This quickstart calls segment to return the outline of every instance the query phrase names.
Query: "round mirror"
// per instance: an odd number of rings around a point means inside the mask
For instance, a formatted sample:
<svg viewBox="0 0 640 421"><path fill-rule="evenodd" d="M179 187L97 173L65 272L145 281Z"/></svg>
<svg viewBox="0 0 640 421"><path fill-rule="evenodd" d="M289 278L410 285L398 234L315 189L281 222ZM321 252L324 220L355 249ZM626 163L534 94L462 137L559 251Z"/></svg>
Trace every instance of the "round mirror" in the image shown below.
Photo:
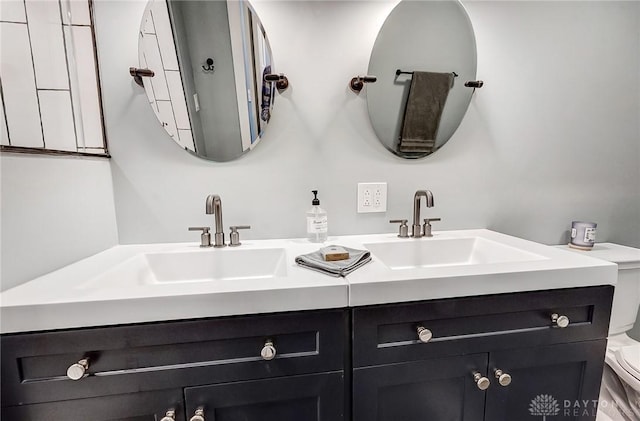
<svg viewBox="0 0 640 421"><path fill-rule="evenodd" d="M387 17L375 41L370 60L368 74L377 77L377 82L367 84L367 101L370 120L377 135L386 148L398 156L405 158L420 158L431 154L443 146L457 129L468 108L474 88L465 86L465 83L476 81L476 43L471 22L462 4L456 0L422 1L405 0L400 2Z"/></svg>
<svg viewBox="0 0 640 421"><path fill-rule="evenodd" d="M228 161L240 157L258 144L271 117L275 95L275 83L265 81L265 75L272 74L272 54L263 26L247 1L150 0L142 20L139 41L139 58L141 68L151 70L142 78L149 102L159 120L169 135L184 149L202 158L217 161Z"/></svg>

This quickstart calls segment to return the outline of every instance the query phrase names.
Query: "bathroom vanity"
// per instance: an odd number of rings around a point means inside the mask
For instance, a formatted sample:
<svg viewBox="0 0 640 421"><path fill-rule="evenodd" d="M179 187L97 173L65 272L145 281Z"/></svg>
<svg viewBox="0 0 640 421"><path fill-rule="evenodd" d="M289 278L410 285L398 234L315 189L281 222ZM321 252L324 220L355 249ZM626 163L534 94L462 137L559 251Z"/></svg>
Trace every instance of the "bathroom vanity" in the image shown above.
<svg viewBox="0 0 640 421"><path fill-rule="evenodd" d="M348 337L347 315L345 309L240 317L220 318L4 336L2 340L2 418L8 420L29 420L60 419L101 421L138 419L151 420L170 419L181 420L190 419L200 407L211 419L228 420L244 419L248 420L269 419L289 420L300 419L337 420L343 417L345 397L344 384ZM78 370L78 380L69 380L71 370ZM76 362L86 360L83 368Z"/></svg>
<svg viewBox="0 0 640 421"><path fill-rule="evenodd" d="M90 258L83 270L72 266L2 294L2 418L8 420L38 420L56 418L99 421L120 420L251 421L255 420L314 421L372 421L428 419L505 421L530 417L534 412L555 411L556 419L591 419L587 416L562 418L564 402L598 399L616 269L615 265L485 230L438 232L433 239L401 240L394 235L339 237L335 243L357 248L370 247L374 261L345 278L333 278L294 266L292 257L318 246L295 240L246 242L245 251L271 249L284 250L269 256L283 260L269 279L188 279L171 282L153 261L153 254L184 254L180 259L216 258L236 250L194 250L192 245L152 245L124 252L121 247ZM58 287L39 306L32 294L55 279L72 290ZM425 264L425 252L435 252L427 242L441 250L440 266ZM398 255L406 255L408 244L416 248L415 259L396 267ZM239 304L235 315L223 304L232 298L234 303L246 299L257 311ZM135 268L135 276L117 268ZM122 282L139 282L127 290ZM136 308L130 315L116 309ZM455 260L465 254L467 263Z"/></svg>
<svg viewBox="0 0 640 421"><path fill-rule="evenodd" d="M562 401L597 400L602 372L613 286L598 287L459 298L353 308L353 421L374 420L378 421L431 419L435 420L494 421L527 420L531 403L538 395L550 395L556 398L562 415ZM570 319L568 326L561 327L554 315Z"/></svg>

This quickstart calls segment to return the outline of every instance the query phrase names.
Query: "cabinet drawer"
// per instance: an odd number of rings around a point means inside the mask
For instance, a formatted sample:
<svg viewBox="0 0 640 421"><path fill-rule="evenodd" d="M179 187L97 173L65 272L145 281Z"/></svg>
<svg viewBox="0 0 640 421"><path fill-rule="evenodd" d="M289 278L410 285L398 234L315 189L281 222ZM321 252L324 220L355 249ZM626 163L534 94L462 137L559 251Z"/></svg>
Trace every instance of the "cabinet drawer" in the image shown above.
<svg viewBox="0 0 640 421"><path fill-rule="evenodd" d="M340 370L344 367L346 311L342 310L289 313L186 321L3 336L0 343L2 354L2 405L51 401L132 392L165 389L177 384L187 386L325 371ZM68 366L86 358L89 366L84 377L74 382L66 376ZM276 352L275 358L266 361L260 353L268 340L272 342Z"/></svg>
<svg viewBox="0 0 640 421"><path fill-rule="evenodd" d="M167 415L167 411L173 410L175 421L185 421L182 389L168 390L82 399L8 407L3 407L1 411L1 419L9 421L33 421L54 420L77 421L158 421Z"/></svg>
<svg viewBox="0 0 640 421"><path fill-rule="evenodd" d="M412 303L364 307L353 309L353 359L355 367L383 364L449 355L461 355L492 350L589 340L603 338L607 335L613 291L613 286L593 287L438 300ZM568 327L561 328L551 320L553 314L569 317ZM422 327L429 330L423 333L426 343L420 340L418 330Z"/></svg>
<svg viewBox="0 0 640 421"><path fill-rule="evenodd" d="M214 421L263 421L267 420L288 421L343 421L345 412L344 373L334 372L258 380L185 388L185 405L188 417L195 414L197 410L202 410L207 420L211 417Z"/></svg>

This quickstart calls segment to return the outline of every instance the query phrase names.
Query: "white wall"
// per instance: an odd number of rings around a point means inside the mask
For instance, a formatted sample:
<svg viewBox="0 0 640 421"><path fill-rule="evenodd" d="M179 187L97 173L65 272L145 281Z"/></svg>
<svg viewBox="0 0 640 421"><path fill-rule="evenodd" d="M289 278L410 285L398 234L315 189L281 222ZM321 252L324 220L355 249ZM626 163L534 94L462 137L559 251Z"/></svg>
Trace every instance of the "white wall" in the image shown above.
<svg viewBox="0 0 640 421"><path fill-rule="evenodd" d="M102 158L38 156L12 154L3 154L0 158L1 186L1 276L0 288L4 290L111 247L118 243L113 198L113 190L109 160Z"/></svg>
<svg viewBox="0 0 640 421"><path fill-rule="evenodd" d="M322 206L328 210L330 234L393 232L389 219L411 216L414 190L426 187L434 192L436 206L422 215L443 217L435 229L485 227L548 244L565 243L567 229L573 219L598 221L598 239L640 247L640 2L465 2L475 28L478 46L478 76L486 85L476 93L463 123L445 148L428 158L409 162L394 157L379 144L367 120L366 89L357 97L346 85L354 75L366 73L374 37L394 2L372 1L253 1L270 39L277 72L286 72L292 86L277 99L274 115L262 144L242 159L225 164L203 161L180 150L160 128L141 88L134 84L126 69L137 64L137 33L145 3L140 1L97 0L95 7L106 122L109 138L120 243L197 240L197 234L187 232L187 226L213 225L213 218L204 214L204 197L213 192L222 196L225 225L250 224L253 229L242 234L245 238L304 236L304 213L311 203L311 189L319 189ZM390 210L385 214L356 214L356 183L360 181L388 181Z"/></svg>

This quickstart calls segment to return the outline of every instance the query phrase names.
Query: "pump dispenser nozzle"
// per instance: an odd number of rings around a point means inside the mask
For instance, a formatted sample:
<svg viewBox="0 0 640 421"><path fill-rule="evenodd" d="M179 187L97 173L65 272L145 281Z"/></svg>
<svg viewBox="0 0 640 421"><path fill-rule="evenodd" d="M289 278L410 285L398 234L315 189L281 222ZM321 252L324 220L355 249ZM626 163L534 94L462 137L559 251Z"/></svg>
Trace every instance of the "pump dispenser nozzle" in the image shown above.
<svg viewBox="0 0 640 421"><path fill-rule="evenodd" d="M320 205L320 202L318 198L317 199L318 190L312 190L313 195L314 193L314 198L312 202L312 205Z"/></svg>

